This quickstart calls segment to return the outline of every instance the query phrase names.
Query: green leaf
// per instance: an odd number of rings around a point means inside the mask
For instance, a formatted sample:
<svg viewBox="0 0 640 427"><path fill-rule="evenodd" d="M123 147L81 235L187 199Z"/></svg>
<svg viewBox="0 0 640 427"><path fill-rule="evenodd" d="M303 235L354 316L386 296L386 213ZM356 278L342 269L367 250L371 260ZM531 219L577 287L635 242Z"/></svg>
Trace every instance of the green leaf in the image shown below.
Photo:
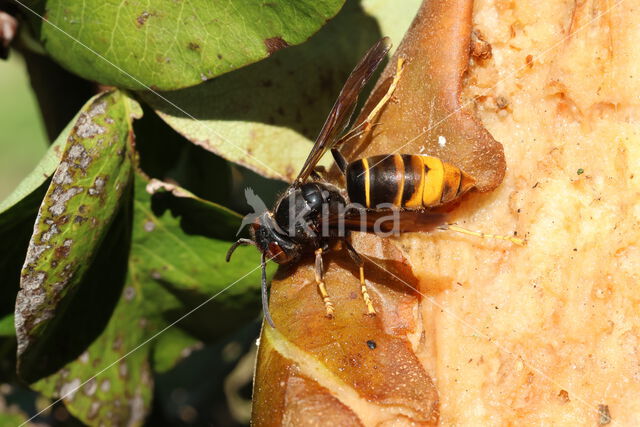
<svg viewBox="0 0 640 427"><path fill-rule="evenodd" d="M14 309L16 295L19 289L20 273L25 257L40 203L46 193L51 177L56 170L62 156L62 151L69 133L73 127L74 119L61 133L34 169L5 200L0 203L0 242L11 242L0 246L0 379L5 380L14 379L16 370L15 365L16 340Z"/></svg>
<svg viewBox="0 0 640 427"><path fill-rule="evenodd" d="M153 382L148 359L149 345L136 350L137 346L144 343L158 327L157 317L149 319L146 315L151 304L161 304L155 309L160 309L169 295L143 292L135 274L130 270L128 276L127 283L117 306L105 330L77 359L71 362L58 372L32 385L34 389L53 399L63 398L69 412L84 422L91 425L141 425L149 406L153 387Z"/></svg>
<svg viewBox="0 0 640 427"><path fill-rule="evenodd" d="M78 117L77 115L65 128L30 174L24 178L15 190L0 203L0 242L13 242L10 244L0 245L0 276L2 280L0 287L0 315L14 311L15 297L19 289L20 271L22 267L30 238L39 207L49 185L49 180L56 170L69 134ZM92 101L89 101L83 108L87 107Z"/></svg>
<svg viewBox="0 0 640 427"><path fill-rule="evenodd" d="M145 116L133 123L136 136L136 149L140 160L139 167L148 176L175 183L204 199L214 200L219 204L239 212L245 212L248 206L244 197L238 197L247 187L251 187L265 202L267 206L272 206L278 196L287 187L284 182L269 179L232 163L190 142L177 133L152 110L143 104ZM158 141L162 141L162 148L159 150Z"/></svg>
<svg viewBox="0 0 640 427"><path fill-rule="evenodd" d="M158 337L154 346L153 359L153 368L155 373L165 373L171 369L181 360L189 355L193 351L203 347L203 343L177 327L169 329Z"/></svg>
<svg viewBox="0 0 640 427"><path fill-rule="evenodd" d="M161 195L165 193L171 193L174 197L170 198L172 210L180 212L187 220L183 226L187 224L199 224L198 234L209 236L220 239L224 239L229 241L233 240L237 233L240 225L241 216L237 213L223 206L200 198L188 191L178 186L161 181L153 178L146 187L147 193ZM184 230L188 232L192 230Z"/></svg>
<svg viewBox="0 0 640 427"><path fill-rule="evenodd" d="M255 317L259 310L259 292L260 274L255 268L260 264L259 253L253 248L238 248L242 251L228 264L225 260L225 255L240 225L240 216L212 203L194 197L184 190L173 186L159 186L157 180L145 185L139 178L136 191L132 251L130 265L143 275L179 299L185 307L194 307L216 294L215 303L206 305L181 322L181 326L200 338L212 340ZM168 320L173 320L182 315L182 311L171 309L164 314ZM224 319L224 322L212 322L211 319ZM156 192L152 198L147 191ZM253 270L252 275L241 277Z"/></svg>
<svg viewBox="0 0 640 427"><path fill-rule="evenodd" d="M390 37L394 44L391 54L392 54L401 41L414 18L423 0L402 0L401 2L390 0L360 0L361 6L366 13L376 19L383 35Z"/></svg>
<svg viewBox="0 0 640 427"><path fill-rule="evenodd" d="M61 334L71 343L71 336L78 334L74 323L65 324L61 320L67 311L81 313L84 308L84 316L91 316L91 310L71 304L83 283L95 286L96 279L117 279L109 274L118 270L104 260L113 251L123 252L121 248L114 247L115 237L122 238L122 233L113 232L114 239L101 245L127 196L132 174L132 168L130 147L132 142L131 121L137 112L128 98L119 91L104 93L94 98L81 113L67 139L62 158L40 207L21 276L21 288L16 299L16 330L18 342L19 373L26 381L32 381L54 369L65 351L51 352L51 345L62 346L56 339L52 344L55 330L65 325L72 328ZM107 269L105 274L87 269L99 252L103 256L97 260ZM93 317L72 319L83 327L83 321L90 321ZM117 282L104 284L113 288Z"/></svg>
<svg viewBox="0 0 640 427"><path fill-rule="evenodd" d="M338 12L345 0L294 0L290 1L240 0L213 2L206 0L177 1L171 0L149 2L138 0L124 1L74 0L40 0L37 10L47 21L34 20L46 51L65 67L86 78L106 84L139 89L148 86L164 90L187 87L262 59L281 48L302 43Z"/></svg>
<svg viewBox="0 0 640 427"><path fill-rule="evenodd" d="M8 315L0 319L0 337L10 337L15 336L14 315Z"/></svg>
<svg viewBox="0 0 640 427"><path fill-rule="evenodd" d="M14 311L15 299L19 288L20 274L39 206L48 186L47 180L28 195L0 214L0 242L7 242L0 246L0 316Z"/></svg>
<svg viewBox="0 0 640 427"><path fill-rule="evenodd" d="M252 248L243 248L245 252L228 265L223 257L231 242L210 236L229 235L239 224L238 215L232 215L236 222L209 228L207 222L230 219L228 210L194 197L192 203L204 205L198 209L211 212L210 218L186 216L185 210L192 211L192 206L181 205L190 195L180 188L168 187L171 191L158 191L158 184L152 185L140 175L136 175L134 194L134 215L131 253L127 281L117 306L105 330L82 355L55 374L35 383L33 387L51 398L63 397L69 411L85 423L93 425L140 425L149 409L153 386L152 361L160 371L169 369L195 341L183 332L169 331L173 337L180 335L180 340L157 340L157 334L164 334L165 328L200 305L205 304L175 325L188 330L194 335L212 340L254 318L259 310L259 254ZM152 197L146 189L157 191ZM205 235L197 234L204 229Z"/></svg>
<svg viewBox="0 0 640 427"><path fill-rule="evenodd" d="M30 174L22 180L15 190L0 203L0 218L5 220L5 214L35 191L53 175L57 168L61 158L63 149L69 134L78 116L72 120L49 148L43 157Z"/></svg>
<svg viewBox="0 0 640 427"><path fill-rule="evenodd" d="M80 110L74 117L65 127L52 144L31 173L23 179L10 195L0 202L0 219L4 219L4 215L22 200L26 198L40 187L54 174L57 169L63 154L64 149L70 134L73 130L82 112L86 112L94 102L98 95L85 103Z"/></svg>
<svg viewBox="0 0 640 427"><path fill-rule="evenodd" d="M16 411L0 413L0 425L5 426L20 426L27 422L27 417L21 413L16 410Z"/></svg>
<svg viewBox="0 0 640 427"><path fill-rule="evenodd" d="M267 177L290 181L295 178L311 148L311 143L318 133L346 78L366 50L382 37L381 29L394 29L397 44L416 12L419 2L413 0L405 2L386 2L393 6L364 1L365 10L355 1L349 1L338 15L307 43L278 52L266 60L191 88L161 94L167 101L150 92L140 93L141 97L171 126L188 139L204 148ZM396 9L390 17L388 9Z"/></svg>

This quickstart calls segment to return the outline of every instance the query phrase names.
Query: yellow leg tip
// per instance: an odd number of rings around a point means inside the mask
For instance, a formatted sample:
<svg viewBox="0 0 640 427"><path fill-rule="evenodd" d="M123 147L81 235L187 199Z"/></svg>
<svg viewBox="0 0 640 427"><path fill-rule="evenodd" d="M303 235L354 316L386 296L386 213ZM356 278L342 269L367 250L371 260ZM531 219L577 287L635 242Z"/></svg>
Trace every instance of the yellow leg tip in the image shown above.
<svg viewBox="0 0 640 427"><path fill-rule="evenodd" d="M326 312L325 317L326 317L330 319L334 318L334 308L331 302L327 301L325 301L325 308Z"/></svg>
<svg viewBox="0 0 640 427"><path fill-rule="evenodd" d="M375 308L374 308L369 294L367 289L364 274L364 270L361 265L359 269L360 275L361 293L366 306L367 306L367 315L375 315L376 313Z"/></svg>
<svg viewBox="0 0 640 427"><path fill-rule="evenodd" d="M368 294L369 293L366 293L362 296L364 296L365 303L367 307L367 315L375 315L376 313L376 311Z"/></svg>
<svg viewBox="0 0 640 427"><path fill-rule="evenodd" d="M365 120L364 134L370 131L372 127L373 120L378 114L381 109L390 99L400 79L404 65L405 60L403 57L399 57L397 64L396 73L387 91L378 103L371 111Z"/></svg>
<svg viewBox="0 0 640 427"><path fill-rule="evenodd" d="M464 234L473 236L478 237L484 239L494 239L508 241L514 244L521 246L526 246L526 240L511 236L507 235L499 235L469 230L458 226L453 224L447 224L441 227L441 229L446 230L450 230Z"/></svg>

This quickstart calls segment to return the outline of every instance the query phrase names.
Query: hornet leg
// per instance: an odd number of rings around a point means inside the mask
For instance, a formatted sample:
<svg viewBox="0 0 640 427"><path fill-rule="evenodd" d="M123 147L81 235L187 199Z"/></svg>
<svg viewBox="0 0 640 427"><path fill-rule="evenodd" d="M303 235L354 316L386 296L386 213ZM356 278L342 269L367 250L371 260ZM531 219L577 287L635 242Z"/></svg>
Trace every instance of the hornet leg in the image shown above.
<svg viewBox="0 0 640 427"><path fill-rule="evenodd" d="M339 150L335 148L334 148L330 150L332 154L335 162L341 172L343 176L346 175L346 169L348 164L346 160Z"/></svg>
<svg viewBox="0 0 640 427"><path fill-rule="evenodd" d="M348 252L351 257L359 268L360 278L361 291L363 299L367 307L367 315L375 315L376 313L375 308L374 308L369 294L366 285L364 273L364 263L362 259L353 246L345 239L345 244Z"/></svg>
<svg viewBox="0 0 640 427"><path fill-rule="evenodd" d="M267 288L266 267L266 255L262 252L261 258L262 280L261 285L262 305L265 318L270 326L275 329L275 325L270 314L269 307L269 301Z"/></svg>
<svg viewBox="0 0 640 427"><path fill-rule="evenodd" d="M444 230L450 230L482 238L496 239L501 240L509 241L520 246L524 246L527 242L523 239L517 238L512 236L491 234L487 233L469 230L458 226L453 224L445 224L438 227L439 229Z"/></svg>
<svg viewBox="0 0 640 427"><path fill-rule="evenodd" d="M334 318L334 308L326 289L323 277L323 263L322 256L323 250L320 248L315 251L315 278L317 285L325 306L327 318Z"/></svg>
<svg viewBox="0 0 640 427"><path fill-rule="evenodd" d="M365 128L365 132L371 128L373 120L377 115L381 109L390 99L392 95L395 90L402 73L404 65L404 58L399 57L397 63L396 73L390 86L386 93L365 119L364 123L366 123Z"/></svg>
<svg viewBox="0 0 640 427"><path fill-rule="evenodd" d="M341 145L347 141L367 133L375 125L373 121L382 108L390 99L397 86L403 70L405 58L398 58L396 73L389 88L385 94L362 122L350 130L339 139L334 146L336 147Z"/></svg>
<svg viewBox="0 0 640 427"><path fill-rule="evenodd" d="M240 246L254 245L255 247L255 242L250 239L242 238L239 239L239 240L234 243L233 244L229 249L226 255L226 262L229 262L234 251Z"/></svg>

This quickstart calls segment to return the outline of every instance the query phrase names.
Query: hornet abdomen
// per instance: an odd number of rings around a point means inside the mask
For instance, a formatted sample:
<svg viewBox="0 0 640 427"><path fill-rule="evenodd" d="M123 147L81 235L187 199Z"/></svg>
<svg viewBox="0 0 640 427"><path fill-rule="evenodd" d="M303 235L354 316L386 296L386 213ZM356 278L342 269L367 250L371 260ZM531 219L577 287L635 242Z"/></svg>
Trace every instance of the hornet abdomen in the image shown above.
<svg viewBox="0 0 640 427"><path fill-rule="evenodd" d="M458 167L442 161L438 158L424 155L396 154L392 155L381 155L360 159L348 164L346 171L347 192L351 202L360 204L368 208L374 208L383 203L389 203L401 208L414 209L429 208L444 204L456 199L475 185L475 179L462 171Z"/></svg>

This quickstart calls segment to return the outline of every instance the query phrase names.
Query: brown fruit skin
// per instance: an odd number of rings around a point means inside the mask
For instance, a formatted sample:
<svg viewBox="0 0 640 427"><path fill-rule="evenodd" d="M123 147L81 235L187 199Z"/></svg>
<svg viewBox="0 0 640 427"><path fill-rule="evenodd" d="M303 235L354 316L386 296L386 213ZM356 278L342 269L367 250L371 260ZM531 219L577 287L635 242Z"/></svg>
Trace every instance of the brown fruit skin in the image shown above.
<svg viewBox="0 0 640 427"><path fill-rule="evenodd" d="M274 350L270 339L265 337L260 349L259 363L257 367L258 372L269 371L270 380L255 387L254 392L254 404L252 416L252 425L259 426L298 425L304 426L321 425L326 422L335 425L362 425L353 412L332 395L328 390L301 373L297 366Z"/></svg>
<svg viewBox="0 0 640 427"><path fill-rule="evenodd" d="M366 309L361 297L357 269L344 252L332 252L325 260L327 287L335 306L335 319L327 319L314 280L313 269L309 261L281 268L272 283L271 310L277 329L263 328L254 384L254 402L252 420L255 425L291 425L292 420L318 426L331 417L355 418L364 425L395 423L419 425L436 425L439 418L439 397L434 383L419 353L430 353L431 338L425 338L423 327L431 322L421 318L418 282L406 260L390 240L364 234L353 237L354 244L367 262L364 271L378 315L366 316ZM459 167L476 179L478 191L487 191L497 187L503 178L505 165L502 147L470 114L461 110L460 96L461 80L469 61L472 1L436 2L428 1L423 4L408 33L364 108L361 117L365 117L386 91L396 67L396 59L400 54L407 60L402 77L391 102L383 108L373 132L343 151L350 160L370 155L394 152L432 154ZM417 139L403 147L404 142L419 135ZM422 132L440 120L442 124ZM446 139L444 147L439 141Z"/></svg>
<svg viewBox="0 0 640 427"><path fill-rule="evenodd" d="M640 50L636 49L640 38L640 9L632 2L561 2L556 0L505 2L478 0L473 4L473 25L492 46L492 58L471 61L467 76L456 75L463 99L474 99L473 110L496 140L502 141L508 166L501 185L484 194L470 194L450 214L450 219L467 228L502 234L515 232L528 240L526 247L443 232L403 234L400 238L376 241L371 236L357 236L356 241L373 251L393 242L400 248L417 282L401 276L419 291L402 295L387 278L372 282L369 289L380 312L378 330L405 341L434 385L437 397L422 400L428 405L437 405L437 422L446 425L599 425L604 407L613 425L638 425L640 421L640 330L638 272L640 266L638 197L640 193ZM291 277L284 274L274 282L274 294L281 287L310 287L307 294L300 294L301 306L313 306L322 317L322 303L313 290L309 264L302 264ZM359 296L354 273L336 253L326 285L336 296L336 313L340 313L344 286ZM370 147L346 151L349 159L391 151L399 144L394 132L375 127ZM399 90L380 117L386 124L393 108L401 121L400 109L423 111L419 91ZM256 385L266 384L270 374L259 365L270 354L266 349L259 363ZM497 151L489 149L478 165L499 164ZM502 180L500 174L486 171L486 190ZM433 105L450 106L460 93L443 97ZM329 325L308 333L338 336ZM293 329L298 312L284 310ZM356 407L353 411L364 425L373 425L372 420L362 420ZM463 15L472 10L459 7L456 13ZM454 158L441 157L464 169ZM309 321L305 317L297 324L300 329ZM408 421L395 412L397 422ZM431 2L435 6L458 2ZM449 21L452 33L459 28ZM327 388L334 397L337 389Z"/></svg>
<svg viewBox="0 0 640 427"><path fill-rule="evenodd" d="M307 263L280 271L273 283L271 298L272 314L277 330L265 326L261 338L254 387L253 423L257 425L289 425L284 420L306 420L307 425L325 425L326 417L352 417L365 425L376 425L403 417L419 425L433 425L438 421L437 394L434 384L416 356L415 351L421 324L414 319L419 297L406 285L416 286L417 282L398 250L390 242L381 244L373 253L370 249L377 239L373 236L364 235L358 249L372 261L366 263L367 278L377 291L371 295L378 310L378 316L368 316L360 294L358 270L340 250L325 257L327 287L335 304L336 311L334 319L327 319L314 282L313 268ZM390 273L376 266L382 264Z"/></svg>

